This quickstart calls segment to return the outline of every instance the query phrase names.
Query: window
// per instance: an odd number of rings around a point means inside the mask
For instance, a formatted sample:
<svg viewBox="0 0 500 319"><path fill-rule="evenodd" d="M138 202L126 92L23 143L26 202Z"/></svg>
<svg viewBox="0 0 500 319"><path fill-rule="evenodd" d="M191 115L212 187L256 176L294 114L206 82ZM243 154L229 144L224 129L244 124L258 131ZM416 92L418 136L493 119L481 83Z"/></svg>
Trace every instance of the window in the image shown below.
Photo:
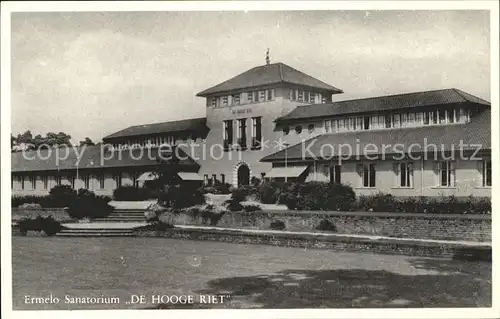
<svg viewBox="0 0 500 319"><path fill-rule="evenodd" d="M424 112L423 115L423 123L424 125L428 125L430 124L431 112Z"/></svg>
<svg viewBox="0 0 500 319"><path fill-rule="evenodd" d="M321 94L320 93L321 103L324 104L328 101L327 100L326 97Z"/></svg>
<svg viewBox="0 0 500 319"><path fill-rule="evenodd" d="M315 129L315 128L314 124L309 124L308 127L308 131L309 133L313 133Z"/></svg>
<svg viewBox="0 0 500 319"><path fill-rule="evenodd" d="M208 174L204 174L204 184L207 185L209 184Z"/></svg>
<svg viewBox="0 0 500 319"><path fill-rule="evenodd" d="M399 162L394 164L394 170L396 177L397 181L396 185L398 186L396 187L413 187L413 163L407 162Z"/></svg>
<svg viewBox="0 0 500 319"><path fill-rule="evenodd" d="M363 126L364 130L368 130L370 127L370 118L369 116L365 116L363 117L364 121L364 125Z"/></svg>
<svg viewBox="0 0 500 319"><path fill-rule="evenodd" d="M122 185L122 175L123 174L119 173L114 176L116 188L121 187ZM85 186L85 188L88 188L88 186Z"/></svg>
<svg viewBox="0 0 500 319"><path fill-rule="evenodd" d="M31 185L31 187L34 191L36 188L36 176L32 175L30 176L29 177Z"/></svg>
<svg viewBox="0 0 500 319"><path fill-rule="evenodd" d="M257 92L259 93L258 101L261 102L266 100L266 91L261 91Z"/></svg>
<svg viewBox="0 0 500 319"><path fill-rule="evenodd" d="M212 174L212 180L214 185L217 184L217 175L216 174Z"/></svg>
<svg viewBox="0 0 500 319"><path fill-rule="evenodd" d="M253 101L253 92L247 92L247 99L249 103L252 103Z"/></svg>
<svg viewBox="0 0 500 319"><path fill-rule="evenodd" d="M299 125L295 127L295 131L297 134L301 134L302 130L302 126Z"/></svg>
<svg viewBox="0 0 500 319"><path fill-rule="evenodd" d="M284 135L288 135L290 130L290 127L289 126L285 126L284 125L283 130Z"/></svg>
<svg viewBox="0 0 500 319"><path fill-rule="evenodd" d="M298 90L298 101L302 102L303 100L303 94L304 92L302 90Z"/></svg>
<svg viewBox="0 0 500 319"><path fill-rule="evenodd" d="M391 115L387 114L386 116L385 114L385 118L384 120L385 124L385 128L391 128Z"/></svg>
<svg viewBox="0 0 500 319"><path fill-rule="evenodd" d="M362 187L375 187L376 183L375 184L376 178L375 164L358 164L357 166L358 174L360 174L361 175Z"/></svg>
<svg viewBox="0 0 500 319"><path fill-rule="evenodd" d="M415 113L411 112L409 113L407 113L407 120L408 126L414 126L415 124Z"/></svg>
<svg viewBox="0 0 500 319"><path fill-rule="evenodd" d="M324 124L325 132L330 132L331 128L330 129L331 124L330 126L331 123L330 120L326 120L325 122L324 120Z"/></svg>
<svg viewBox="0 0 500 319"><path fill-rule="evenodd" d="M275 99L275 90L273 89L268 89L267 92L267 100L270 101Z"/></svg>
<svg viewBox="0 0 500 319"><path fill-rule="evenodd" d="M417 112L415 117L415 121L417 125L422 125L423 123L423 114L425 113L421 112Z"/></svg>
<svg viewBox="0 0 500 319"><path fill-rule="evenodd" d="M235 105L239 105L240 103L240 94L235 94L237 95L233 95L232 98L232 104Z"/></svg>
<svg viewBox="0 0 500 319"><path fill-rule="evenodd" d="M221 174L221 183L224 184L225 184L225 174Z"/></svg>
<svg viewBox="0 0 500 319"><path fill-rule="evenodd" d="M468 121L467 118L467 112L465 108L461 107L458 111L458 116L457 121L462 123L466 123Z"/></svg>
<svg viewBox="0 0 500 319"><path fill-rule="evenodd" d="M369 125L370 129L378 129L386 127L384 122L385 118L384 116L371 116L370 119L370 123Z"/></svg>
<svg viewBox="0 0 500 319"><path fill-rule="evenodd" d="M222 99L222 106L227 106L228 104L228 96L223 96Z"/></svg>
<svg viewBox="0 0 500 319"><path fill-rule="evenodd" d="M212 107L216 107L216 97L211 97L210 100L210 104Z"/></svg>
<svg viewBox="0 0 500 319"><path fill-rule="evenodd" d="M481 168L482 186L485 187L491 187L492 185L492 169L491 160L484 160L482 161L481 162Z"/></svg>
<svg viewBox="0 0 500 319"><path fill-rule="evenodd" d="M43 189L46 190L48 189L48 176L41 176L41 178L43 185Z"/></svg>
<svg viewBox="0 0 500 319"><path fill-rule="evenodd" d="M223 122L223 145L225 150L227 150L232 146L233 142L233 125L232 120L227 120Z"/></svg>
<svg viewBox="0 0 500 319"><path fill-rule="evenodd" d="M401 127L401 115L399 114L393 114L392 117L393 127Z"/></svg>
<svg viewBox="0 0 500 319"><path fill-rule="evenodd" d="M90 176L91 175L87 174L83 176L84 186L85 189L90 189Z"/></svg>
<svg viewBox="0 0 500 319"><path fill-rule="evenodd" d="M256 117L252 118L252 148L259 148L261 147L262 139L262 130L261 117Z"/></svg>
<svg viewBox="0 0 500 319"><path fill-rule="evenodd" d="M330 183L335 183L340 184L341 182L341 166L339 165L330 165L329 168L329 177Z"/></svg>
<svg viewBox="0 0 500 319"><path fill-rule="evenodd" d="M313 104L314 102L315 104L315 95L317 95L313 92L311 92L309 100L309 102Z"/></svg>
<svg viewBox="0 0 500 319"><path fill-rule="evenodd" d="M105 187L105 177L103 173L101 173L98 175L99 187L100 189L104 189Z"/></svg>
<svg viewBox="0 0 500 319"><path fill-rule="evenodd" d="M455 123L455 108L449 108L446 110L447 114L447 123Z"/></svg>
<svg viewBox="0 0 500 319"><path fill-rule="evenodd" d="M340 120L336 120L337 124L337 130L338 132L342 132L346 130L345 124L345 120L343 119L338 119Z"/></svg>
<svg viewBox="0 0 500 319"><path fill-rule="evenodd" d="M290 89L289 96L290 100L295 101L296 99L296 90L292 89Z"/></svg>
<svg viewBox="0 0 500 319"><path fill-rule="evenodd" d="M24 190L25 188L25 177L23 176L21 176L21 189Z"/></svg>
<svg viewBox="0 0 500 319"><path fill-rule="evenodd" d="M75 189L75 184L76 176L74 175L69 175L68 178L70 180L71 188L74 189Z"/></svg>
<svg viewBox="0 0 500 319"><path fill-rule="evenodd" d="M430 112L431 116L432 124L437 124L438 122L438 110L434 110Z"/></svg>
<svg viewBox="0 0 500 319"><path fill-rule="evenodd" d="M442 187L454 187L455 185L455 171L454 162L450 161L442 161L436 163L437 167L436 166L438 179L438 185Z"/></svg>
<svg viewBox="0 0 500 319"><path fill-rule="evenodd" d="M439 113L439 124L445 124L446 122L446 110L439 110L438 115Z"/></svg>
<svg viewBox="0 0 500 319"><path fill-rule="evenodd" d="M244 149L247 147L246 134L246 119L238 119L238 140L237 142L240 148Z"/></svg>
<svg viewBox="0 0 500 319"><path fill-rule="evenodd" d="M57 175L54 177L56 185L59 186L61 185L62 179L61 181L61 176L59 175Z"/></svg>

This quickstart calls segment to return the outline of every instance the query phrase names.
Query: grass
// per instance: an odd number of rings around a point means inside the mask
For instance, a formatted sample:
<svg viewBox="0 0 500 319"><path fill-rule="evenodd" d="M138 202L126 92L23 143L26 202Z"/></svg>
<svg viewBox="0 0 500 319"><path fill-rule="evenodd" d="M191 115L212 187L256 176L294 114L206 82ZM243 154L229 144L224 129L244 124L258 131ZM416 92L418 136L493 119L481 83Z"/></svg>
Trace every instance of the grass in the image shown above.
<svg viewBox="0 0 500 319"><path fill-rule="evenodd" d="M389 255L353 253L341 253L321 250L178 240L159 238L49 238L13 237L13 309L71 309L150 308L156 305L125 305L131 294L143 294L149 297L154 294L194 294L231 294L229 301L221 305L204 305L209 307L252 308L256 307L275 308L326 307L337 308L368 307L470 307L491 305L491 263L457 261ZM51 294L64 300L64 295L83 297L90 296L120 297L122 303L115 305L68 305L63 303L48 305L28 305L23 303L24 295L45 296ZM160 309L176 307L172 305L159 305Z"/></svg>

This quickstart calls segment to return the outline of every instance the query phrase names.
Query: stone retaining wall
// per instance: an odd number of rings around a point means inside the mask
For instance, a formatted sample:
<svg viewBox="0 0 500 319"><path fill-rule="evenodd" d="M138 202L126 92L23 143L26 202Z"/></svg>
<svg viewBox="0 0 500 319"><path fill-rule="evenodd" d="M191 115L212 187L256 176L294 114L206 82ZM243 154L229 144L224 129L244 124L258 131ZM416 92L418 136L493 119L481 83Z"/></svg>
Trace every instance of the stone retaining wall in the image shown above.
<svg viewBox="0 0 500 319"><path fill-rule="evenodd" d="M327 249L335 251L342 251L361 252L405 255L410 256L441 257L457 259L491 261L491 246L468 246L450 243L440 243L417 241L403 241L395 239L379 239L373 240L365 238L360 238L341 236L326 236L306 234L271 233L251 233L238 231L207 229L181 229L177 228L165 231L136 231L136 236L149 237L160 237L178 239L219 241L240 244L255 244L306 248Z"/></svg>
<svg viewBox="0 0 500 319"><path fill-rule="evenodd" d="M286 230L293 231L315 231L321 220L326 219L332 222L337 228L337 233L344 234L365 234L394 237L428 239L454 240L487 242L491 241L491 215L441 215L421 214L350 212L312 212L280 211L278 212L228 212L224 214L217 224L218 227L255 229L269 229L272 221L279 220L285 222ZM199 216L195 218L186 214L180 214L175 219L175 224L184 225L206 225Z"/></svg>

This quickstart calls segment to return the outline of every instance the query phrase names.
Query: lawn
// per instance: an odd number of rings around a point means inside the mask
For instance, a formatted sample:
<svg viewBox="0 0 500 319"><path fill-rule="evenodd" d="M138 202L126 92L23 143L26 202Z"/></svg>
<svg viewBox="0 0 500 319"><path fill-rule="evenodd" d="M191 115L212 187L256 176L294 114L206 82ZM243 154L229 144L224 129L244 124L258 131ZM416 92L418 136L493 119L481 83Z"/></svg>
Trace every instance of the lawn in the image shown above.
<svg viewBox="0 0 500 319"><path fill-rule="evenodd" d="M275 308L295 308L300 307L315 308L390 307L489 307L491 303L491 263L457 261L441 259L360 253L343 253L321 250L178 240L157 238L54 238L13 237L13 309L68 309L153 308L154 304L136 305L125 304L132 294L159 295L215 294L232 296L223 304L213 305L192 305L183 307ZM119 297L121 303L104 305L68 304L63 303L65 295L84 297L96 296ZM25 295L45 297L51 294L63 300L57 304L24 304ZM159 308L180 307L180 305L164 305Z"/></svg>

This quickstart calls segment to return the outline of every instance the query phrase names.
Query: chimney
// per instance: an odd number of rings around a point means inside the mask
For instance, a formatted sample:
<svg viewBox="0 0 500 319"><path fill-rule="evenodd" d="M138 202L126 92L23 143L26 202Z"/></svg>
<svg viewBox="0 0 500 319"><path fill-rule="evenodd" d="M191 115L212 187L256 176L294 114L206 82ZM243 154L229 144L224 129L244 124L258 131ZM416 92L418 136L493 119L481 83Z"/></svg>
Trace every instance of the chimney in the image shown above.
<svg viewBox="0 0 500 319"><path fill-rule="evenodd" d="M268 47L266 54L266 65L269 65L270 64L269 49Z"/></svg>

